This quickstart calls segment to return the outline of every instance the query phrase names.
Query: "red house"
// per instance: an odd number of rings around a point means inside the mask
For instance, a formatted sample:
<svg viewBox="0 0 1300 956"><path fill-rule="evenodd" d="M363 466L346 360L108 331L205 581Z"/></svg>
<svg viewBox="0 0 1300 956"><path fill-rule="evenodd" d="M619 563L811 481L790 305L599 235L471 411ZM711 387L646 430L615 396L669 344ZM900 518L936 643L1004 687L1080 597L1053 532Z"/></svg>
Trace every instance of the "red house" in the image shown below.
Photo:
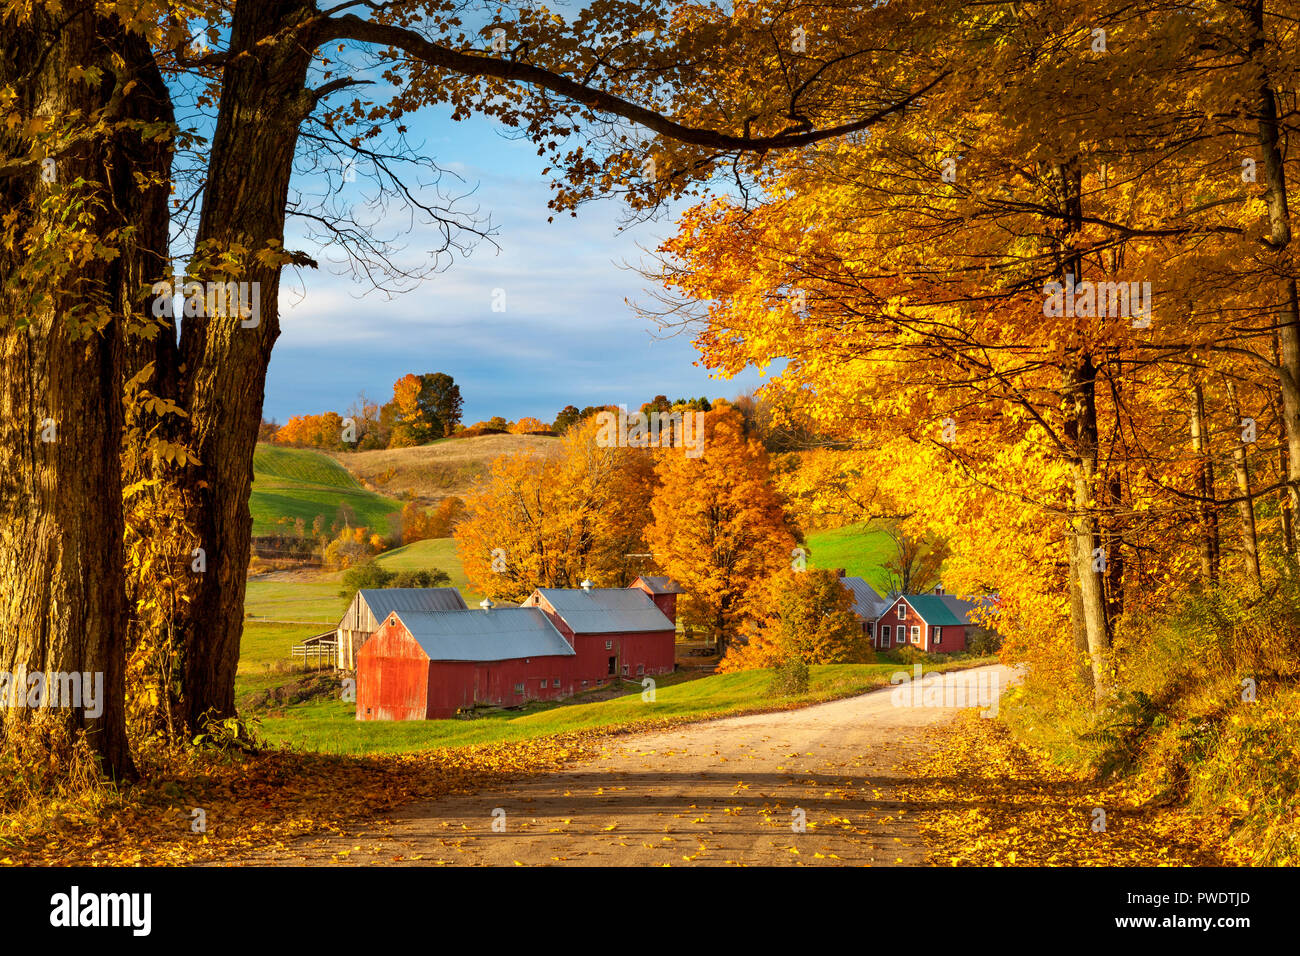
<svg viewBox="0 0 1300 956"><path fill-rule="evenodd" d="M670 672L675 668L675 623L667 616L645 588L596 588L585 582L581 589L538 588L521 606L541 609L572 646L577 655L575 677L580 688L623 677L633 678ZM666 594L675 602L676 594Z"/></svg>
<svg viewBox="0 0 1300 956"><path fill-rule="evenodd" d="M392 611L357 653L357 720L410 720L454 717L458 710L479 705L506 706L559 698L573 693L575 651L541 610L534 608L494 608L481 611Z"/></svg>
<svg viewBox="0 0 1300 956"><path fill-rule="evenodd" d="M875 625L875 648L883 650L911 646L927 653L952 653L966 650L967 630L975 626L970 614L977 605L945 594L901 595L893 599L878 618Z"/></svg>

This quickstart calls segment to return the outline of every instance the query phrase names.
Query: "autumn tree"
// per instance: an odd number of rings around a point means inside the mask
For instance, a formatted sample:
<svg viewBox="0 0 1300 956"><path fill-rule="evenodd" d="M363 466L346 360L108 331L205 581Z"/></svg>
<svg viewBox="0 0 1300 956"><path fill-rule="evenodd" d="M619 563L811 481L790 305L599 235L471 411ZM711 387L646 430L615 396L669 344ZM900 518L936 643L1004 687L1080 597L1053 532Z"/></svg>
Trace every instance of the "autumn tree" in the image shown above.
<svg viewBox="0 0 1300 956"><path fill-rule="evenodd" d="M538 587L576 587L587 578L601 586L628 586L640 568L633 555L647 550L641 538L655 479L650 450L612 447L597 441L598 424L593 420L571 429L563 439L563 453L558 459L521 452L494 460L488 476L465 498L466 514L453 532L465 572L476 588L492 598L520 602Z"/></svg>
<svg viewBox="0 0 1300 956"><path fill-rule="evenodd" d="M650 504L653 520L644 533L655 563L686 590L681 615L688 625L706 628L717 644L724 650L743 611L744 596L755 583L789 565L796 540L785 513L783 500L773 486L767 456L758 442L744 437L741 413L726 405L704 415L703 453L693 458L682 448L664 449L656 468L660 486Z"/></svg>
<svg viewBox="0 0 1300 956"><path fill-rule="evenodd" d="M854 609L854 598L833 570L799 570L785 568L758 584L748 598L738 640L732 644L718 667L721 672L773 667L792 656L807 665L865 662L875 657Z"/></svg>

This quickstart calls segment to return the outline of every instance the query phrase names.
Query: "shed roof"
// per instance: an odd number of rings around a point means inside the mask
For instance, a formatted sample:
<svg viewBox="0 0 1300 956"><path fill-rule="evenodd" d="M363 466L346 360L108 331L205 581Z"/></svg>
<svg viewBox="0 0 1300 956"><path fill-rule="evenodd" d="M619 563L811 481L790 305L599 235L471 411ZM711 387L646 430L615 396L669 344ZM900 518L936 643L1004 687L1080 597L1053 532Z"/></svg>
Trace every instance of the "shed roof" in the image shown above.
<svg viewBox="0 0 1300 956"><path fill-rule="evenodd" d="M594 633L622 633L675 631L675 626L651 600L648 594L638 588L612 588L566 589L539 588L537 592L548 601L565 623L575 634Z"/></svg>
<svg viewBox="0 0 1300 956"><path fill-rule="evenodd" d="M372 632L394 611L447 611L468 609L458 589L451 587L432 588L410 588L360 589L345 614L340 626L348 629Z"/></svg>
<svg viewBox="0 0 1300 956"><path fill-rule="evenodd" d="M940 595L928 594L902 596L927 624L945 626L960 626L967 623L963 618L954 613Z"/></svg>
<svg viewBox="0 0 1300 956"><path fill-rule="evenodd" d="M873 620L881 615L889 602L884 598L861 577L841 577L840 582L852 593L854 600L854 612L861 617L868 620Z"/></svg>
<svg viewBox="0 0 1300 956"><path fill-rule="evenodd" d="M637 578L644 583L654 594L685 594L684 589L674 580L666 576L650 576L642 575Z"/></svg>
<svg viewBox="0 0 1300 956"><path fill-rule="evenodd" d="M539 608L501 608L487 611L451 610L400 610L393 612L431 661L494 661L547 656L574 656L576 652Z"/></svg>

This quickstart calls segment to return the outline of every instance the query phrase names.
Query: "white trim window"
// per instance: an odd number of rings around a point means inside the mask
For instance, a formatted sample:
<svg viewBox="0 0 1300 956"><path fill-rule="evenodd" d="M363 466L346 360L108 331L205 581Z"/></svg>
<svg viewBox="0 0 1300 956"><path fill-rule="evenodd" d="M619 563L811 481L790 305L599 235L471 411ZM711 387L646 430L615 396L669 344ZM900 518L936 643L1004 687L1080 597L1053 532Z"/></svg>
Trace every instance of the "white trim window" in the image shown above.
<svg viewBox="0 0 1300 956"><path fill-rule="evenodd" d="M942 633L943 629L942 626L933 626L931 630L932 632L932 643L935 647L942 643Z"/></svg>
<svg viewBox="0 0 1300 956"><path fill-rule="evenodd" d="M917 625L912 625L910 630L911 632L911 643L915 645L919 645L921 641L920 632L921 628Z"/></svg>
<svg viewBox="0 0 1300 956"><path fill-rule="evenodd" d="M901 601L897 607L897 618L900 620L907 620L907 604Z"/></svg>
<svg viewBox="0 0 1300 956"><path fill-rule="evenodd" d="M890 646L891 636L891 625L882 625L881 630L881 646L887 648Z"/></svg>

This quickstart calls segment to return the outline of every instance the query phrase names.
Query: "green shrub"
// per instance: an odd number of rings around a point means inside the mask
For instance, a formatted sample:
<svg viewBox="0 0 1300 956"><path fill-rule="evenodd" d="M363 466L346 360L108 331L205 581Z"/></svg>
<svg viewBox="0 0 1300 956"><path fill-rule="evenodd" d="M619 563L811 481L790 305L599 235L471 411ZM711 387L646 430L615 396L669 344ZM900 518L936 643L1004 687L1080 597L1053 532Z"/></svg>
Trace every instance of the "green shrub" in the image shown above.
<svg viewBox="0 0 1300 956"><path fill-rule="evenodd" d="M772 681L769 690L770 695L776 697L801 695L808 692L809 684L809 666L799 655L786 656L774 669Z"/></svg>

